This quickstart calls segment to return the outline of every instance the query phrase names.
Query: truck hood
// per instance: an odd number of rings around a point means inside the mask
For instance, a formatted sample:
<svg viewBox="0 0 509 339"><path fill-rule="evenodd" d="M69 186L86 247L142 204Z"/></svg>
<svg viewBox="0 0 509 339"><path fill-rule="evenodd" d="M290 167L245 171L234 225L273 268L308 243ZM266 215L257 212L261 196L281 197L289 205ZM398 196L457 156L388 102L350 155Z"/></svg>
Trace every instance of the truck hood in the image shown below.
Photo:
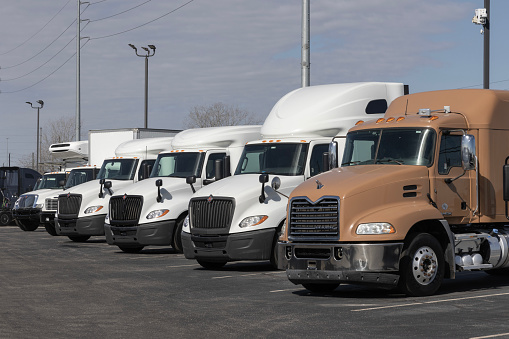
<svg viewBox="0 0 509 339"><path fill-rule="evenodd" d="M393 186L399 183L403 185L417 185L428 179L428 169L423 166L395 165L359 165L357 166L349 166L331 170L314 177L298 186L292 193L291 197L298 196L307 196L311 201L315 201L321 197L326 196L339 196L341 200L369 191L376 191L380 188L389 185Z"/></svg>

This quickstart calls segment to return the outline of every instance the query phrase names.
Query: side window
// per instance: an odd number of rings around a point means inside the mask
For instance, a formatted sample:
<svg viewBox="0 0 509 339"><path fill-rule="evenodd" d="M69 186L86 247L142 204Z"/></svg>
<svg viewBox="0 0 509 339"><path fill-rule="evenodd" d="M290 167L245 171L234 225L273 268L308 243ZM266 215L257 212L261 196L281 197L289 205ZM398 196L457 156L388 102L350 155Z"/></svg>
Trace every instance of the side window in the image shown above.
<svg viewBox="0 0 509 339"><path fill-rule="evenodd" d="M320 144L314 146L311 154L310 161L310 176L314 176L323 172L324 171L323 164L323 153L327 152L328 150L328 144Z"/></svg>
<svg viewBox="0 0 509 339"><path fill-rule="evenodd" d="M214 154L210 154L207 160L206 165L206 179L213 179L215 176L215 161L220 159L224 159L226 157L226 153L212 153Z"/></svg>
<svg viewBox="0 0 509 339"><path fill-rule="evenodd" d="M448 174L452 167L462 167L461 156L461 143L462 135L457 135L443 134L441 138L439 154L438 165L438 174Z"/></svg>
<svg viewBox="0 0 509 339"><path fill-rule="evenodd" d="M152 169L155 162L155 159L151 159L153 160L145 160L141 163L138 174L138 181L140 181L149 177Z"/></svg>

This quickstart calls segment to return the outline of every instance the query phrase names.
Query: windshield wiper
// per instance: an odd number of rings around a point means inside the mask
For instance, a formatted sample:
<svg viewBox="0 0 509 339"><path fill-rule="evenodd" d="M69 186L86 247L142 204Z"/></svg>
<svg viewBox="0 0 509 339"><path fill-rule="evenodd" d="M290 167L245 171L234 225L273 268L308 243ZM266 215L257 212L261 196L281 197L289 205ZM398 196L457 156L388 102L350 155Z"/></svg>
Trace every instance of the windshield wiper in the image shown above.
<svg viewBox="0 0 509 339"><path fill-rule="evenodd" d="M380 162L381 163L385 163L385 162L389 163L392 162L396 163L400 165L403 165L404 163L404 161L400 159L395 160L397 159L387 158L381 158L383 159L378 159L374 162L376 163Z"/></svg>
<svg viewBox="0 0 509 339"><path fill-rule="evenodd" d="M362 161L348 161L350 162L341 163L341 166L347 165L356 164L360 163Z"/></svg>

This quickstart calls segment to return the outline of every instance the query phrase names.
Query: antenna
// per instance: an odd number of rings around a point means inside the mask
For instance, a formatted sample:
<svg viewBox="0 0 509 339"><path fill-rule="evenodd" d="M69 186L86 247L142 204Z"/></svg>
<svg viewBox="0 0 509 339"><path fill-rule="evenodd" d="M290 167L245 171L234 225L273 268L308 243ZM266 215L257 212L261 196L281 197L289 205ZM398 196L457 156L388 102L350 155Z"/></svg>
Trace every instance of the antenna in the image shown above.
<svg viewBox="0 0 509 339"><path fill-rule="evenodd" d="M408 97L406 101L405 115L407 115L408 103Z"/></svg>

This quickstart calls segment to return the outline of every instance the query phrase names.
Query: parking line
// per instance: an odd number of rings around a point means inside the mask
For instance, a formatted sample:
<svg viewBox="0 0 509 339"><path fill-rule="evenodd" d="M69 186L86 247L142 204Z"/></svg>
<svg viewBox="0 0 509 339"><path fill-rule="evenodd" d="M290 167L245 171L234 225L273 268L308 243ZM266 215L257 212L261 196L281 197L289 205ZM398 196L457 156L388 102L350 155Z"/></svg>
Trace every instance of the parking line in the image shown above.
<svg viewBox="0 0 509 339"><path fill-rule="evenodd" d="M201 266L197 264L189 264L187 265L182 265L168 266L165 267L169 268L173 268L186 267Z"/></svg>
<svg viewBox="0 0 509 339"><path fill-rule="evenodd" d="M403 307L413 306L417 305L430 304L445 302L459 301L464 300L472 299L487 298L496 296L509 295L509 291L508 293L501 293L485 295L476 296L459 298L447 299L430 301L426 301L406 304L393 305L376 307L353 310L352 311L352 312L356 312L376 310L383 309Z"/></svg>
<svg viewBox="0 0 509 339"><path fill-rule="evenodd" d="M293 289L287 289L277 290L269 291L269 293L276 293L280 292L293 291L297 289L295 288L291 288Z"/></svg>
<svg viewBox="0 0 509 339"><path fill-rule="evenodd" d="M212 279L221 279L237 277L245 277L250 276L263 275L274 274L287 273L283 271L274 271L276 272L271 272L255 273L245 274L237 276L231 276L233 275L226 276L222 276L212 277Z"/></svg>
<svg viewBox="0 0 509 339"><path fill-rule="evenodd" d="M509 336L509 333L502 333L500 334L489 335L487 336L475 337L469 338L472 339L477 339L492 338L504 336Z"/></svg>

